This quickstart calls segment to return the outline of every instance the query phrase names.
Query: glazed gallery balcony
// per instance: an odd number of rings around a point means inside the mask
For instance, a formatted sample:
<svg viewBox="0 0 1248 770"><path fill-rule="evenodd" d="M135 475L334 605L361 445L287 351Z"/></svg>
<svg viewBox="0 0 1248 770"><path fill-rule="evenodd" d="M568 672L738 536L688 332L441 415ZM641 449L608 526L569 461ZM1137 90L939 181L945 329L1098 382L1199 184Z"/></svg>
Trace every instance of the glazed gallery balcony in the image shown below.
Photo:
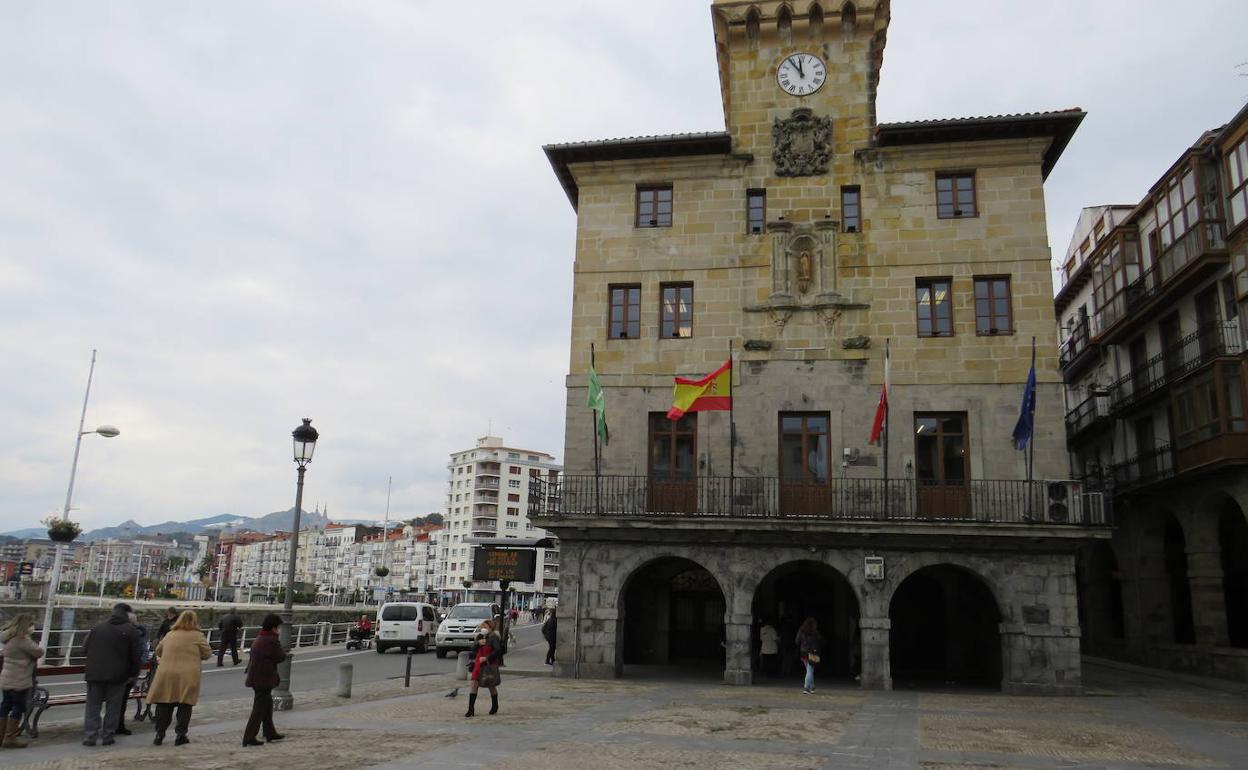
<svg viewBox="0 0 1248 770"><path fill-rule="evenodd" d="M1099 492L1088 492L1075 482L1007 480L967 480L952 484L903 479L831 479L825 482L797 483L774 477L702 477L681 481L653 479L645 476L564 476L559 480L530 484L529 515L536 518L572 517L677 519L724 518L861 522L963 523L981 525L1044 525L1068 527L1106 527L1113 524L1109 504Z"/></svg>
<svg viewBox="0 0 1248 770"><path fill-rule="evenodd" d="M1243 351L1237 322L1218 322L1205 324L1164 351L1134 367L1132 372L1109 385L1109 409L1115 416L1124 411L1147 404L1153 396L1162 397L1170 391L1168 387L1200 371L1220 358L1236 356Z"/></svg>

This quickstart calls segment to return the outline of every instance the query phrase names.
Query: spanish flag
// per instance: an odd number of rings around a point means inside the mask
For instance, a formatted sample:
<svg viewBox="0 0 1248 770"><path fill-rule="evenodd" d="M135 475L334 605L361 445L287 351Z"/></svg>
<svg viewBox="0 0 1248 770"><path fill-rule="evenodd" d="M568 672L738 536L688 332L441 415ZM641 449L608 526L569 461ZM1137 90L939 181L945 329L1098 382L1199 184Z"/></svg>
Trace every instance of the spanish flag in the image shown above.
<svg viewBox="0 0 1248 770"><path fill-rule="evenodd" d="M674 386L673 405L667 414L669 420L679 420L686 412L731 410L731 390L732 370L731 358L719 368L699 381L676 377Z"/></svg>

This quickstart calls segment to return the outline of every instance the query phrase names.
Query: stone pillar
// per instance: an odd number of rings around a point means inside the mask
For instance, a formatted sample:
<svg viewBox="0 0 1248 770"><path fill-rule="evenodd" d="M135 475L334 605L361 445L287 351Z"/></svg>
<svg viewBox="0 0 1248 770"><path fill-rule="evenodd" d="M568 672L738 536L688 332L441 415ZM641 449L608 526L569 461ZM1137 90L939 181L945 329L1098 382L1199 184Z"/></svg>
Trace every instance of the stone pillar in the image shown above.
<svg viewBox="0 0 1248 770"><path fill-rule="evenodd" d="M752 679L750 647L751 643L752 617L748 614L733 614L725 629L726 641L724 683L732 685L751 685Z"/></svg>
<svg viewBox="0 0 1248 770"><path fill-rule="evenodd" d="M789 239L793 229L793 222L778 220L768 223L767 228L772 240L772 292L772 296L782 295L786 296L792 293L789 268Z"/></svg>
<svg viewBox="0 0 1248 770"><path fill-rule="evenodd" d="M1189 581L1191 590L1195 636L1197 644L1209 646L1229 646L1221 554L1220 550L1207 550L1198 546L1187 551Z"/></svg>
<svg viewBox="0 0 1248 770"><path fill-rule="evenodd" d="M892 690L889 640L891 621L888 617L875 618L861 617L859 621L861 640L861 665L860 686L865 689Z"/></svg>
<svg viewBox="0 0 1248 770"><path fill-rule="evenodd" d="M1002 669L1002 692L1008 694L1059 695L1078 695L1082 693L1078 626L1069 626L1003 622L1000 626Z"/></svg>

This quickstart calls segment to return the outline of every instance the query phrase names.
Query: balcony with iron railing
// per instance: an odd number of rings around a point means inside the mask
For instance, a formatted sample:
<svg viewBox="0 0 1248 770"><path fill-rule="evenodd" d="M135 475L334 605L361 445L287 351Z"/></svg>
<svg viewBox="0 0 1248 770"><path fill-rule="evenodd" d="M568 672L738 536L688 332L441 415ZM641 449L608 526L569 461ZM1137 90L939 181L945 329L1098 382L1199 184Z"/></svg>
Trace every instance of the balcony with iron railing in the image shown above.
<svg viewBox="0 0 1248 770"><path fill-rule="evenodd" d="M475 478L474 489L479 490L497 490L501 484L497 478L479 477Z"/></svg>
<svg viewBox="0 0 1248 770"><path fill-rule="evenodd" d="M1175 474L1174 454L1170 445L1164 444L1159 447L1138 454L1122 462L1112 465L1109 473L1115 492L1119 493L1140 488L1173 478Z"/></svg>
<svg viewBox="0 0 1248 770"><path fill-rule="evenodd" d="M1208 275L1227 264L1229 257L1224 237L1223 222L1219 219L1206 218L1199 221L1172 243L1162 249L1152 265L1131 282L1109 305L1118 309L1107 314L1097 313L1101 318L1101 343L1119 343L1156 315L1157 308L1165 306Z"/></svg>
<svg viewBox="0 0 1248 770"><path fill-rule="evenodd" d="M1109 394L1102 391L1093 391L1090 395L1074 408L1067 412L1065 419L1068 440L1073 441L1082 438L1093 428L1109 426L1111 414Z"/></svg>
<svg viewBox="0 0 1248 770"><path fill-rule="evenodd" d="M1070 328L1068 337L1061 344L1059 351L1059 364L1065 377L1069 378L1077 377L1077 372L1083 369L1087 363L1096 359L1094 353L1097 347L1091 336L1089 319L1084 318Z"/></svg>
<svg viewBox="0 0 1248 770"><path fill-rule="evenodd" d="M1197 372L1220 358L1237 355L1244 351L1237 322L1219 322L1205 324L1161 353L1152 357L1109 386L1110 410L1113 415L1144 405L1168 393L1168 387Z"/></svg>
<svg viewBox="0 0 1248 770"><path fill-rule="evenodd" d="M529 516L545 528L564 518L732 519L895 524L1042 525L1069 527L1108 527L1113 523L1108 501L1100 494L1078 490L1069 482L1009 480L969 480L955 484L937 484L908 479L831 479L822 483L796 483L774 477L699 477L685 481L665 481L642 476L564 476L559 480L530 486Z"/></svg>

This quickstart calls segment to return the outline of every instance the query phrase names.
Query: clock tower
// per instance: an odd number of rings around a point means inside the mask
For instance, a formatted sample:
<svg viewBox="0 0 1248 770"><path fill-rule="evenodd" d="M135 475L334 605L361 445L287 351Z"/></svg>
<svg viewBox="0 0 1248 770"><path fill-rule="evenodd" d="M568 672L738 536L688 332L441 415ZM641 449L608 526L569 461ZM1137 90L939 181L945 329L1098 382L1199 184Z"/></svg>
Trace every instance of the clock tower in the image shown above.
<svg viewBox="0 0 1248 770"><path fill-rule="evenodd" d="M856 2L750 2L746 0L717 0L711 5L725 123L735 152L754 156L767 177L801 176L793 170L832 171L817 163L816 168L775 159L776 142L787 138L791 119L800 118L798 130L810 123L828 127L826 153L834 168L844 162L848 173L854 150L868 146L876 120L875 101L890 12L890 0L860 0ZM799 151L813 142L799 130Z"/></svg>

